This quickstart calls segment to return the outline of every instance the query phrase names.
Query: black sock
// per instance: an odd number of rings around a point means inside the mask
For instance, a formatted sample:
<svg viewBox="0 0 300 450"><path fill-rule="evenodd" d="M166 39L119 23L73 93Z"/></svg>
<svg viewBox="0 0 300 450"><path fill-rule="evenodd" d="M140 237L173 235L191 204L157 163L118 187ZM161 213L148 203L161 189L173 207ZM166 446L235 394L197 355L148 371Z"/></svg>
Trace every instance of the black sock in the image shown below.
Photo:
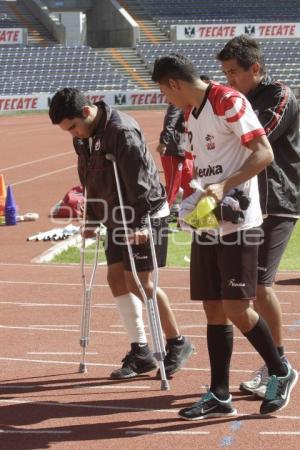
<svg viewBox="0 0 300 450"><path fill-rule="evenodd" d="M277 349L275 345L269 328L267 324L261 316L260 316L258 321L254 327L248 332L243 334L249 341L261 356L265 362L268 368L269 374L279 376L285 376L287 373L286 367L281 360Z"/></svg>
<svg viewBox="0 0 300 450"><path fill-rule="evenodd" d="M282 346L278 347L277 346L277 350L280 357L284 356L284 347Z"/></svg>
<svg viewBox="0 0 300 450"><path fill-rule="evenodd" d="M184 342L184 338L181 334L180 336L176 337L177 338L167 339L167 343L170 345L175 345L179 346L184 344L185 340Z"/></svg>
<svg viewBox="0 0 300 450"><path fill-rule="evenodd" d="M211 371L211 383L210 390L221 400L227 400L229 396L229 371L233 345L233 325L207 325L207 343L210 361Z"/></svg>
<svg viewBox="0 0 300 450"><path fill-rule="evenodd" d="M141 355L145 355L149 353L149 347L147 343L131 343L131 348L134 353Z"/></svg>

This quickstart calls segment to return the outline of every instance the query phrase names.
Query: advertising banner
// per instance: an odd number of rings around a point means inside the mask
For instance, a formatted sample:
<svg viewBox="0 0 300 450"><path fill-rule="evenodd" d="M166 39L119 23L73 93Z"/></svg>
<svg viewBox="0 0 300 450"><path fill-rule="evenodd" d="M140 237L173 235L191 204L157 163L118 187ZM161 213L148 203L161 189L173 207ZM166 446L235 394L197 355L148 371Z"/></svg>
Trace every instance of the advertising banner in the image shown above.
<svg viewBox="0 0 300 450"><path fill-rule="evenodd" d="M261 39L283 39L300 38L300 23L243 23L245 24L236 23L232 24L224 23L212 24L194 24L176 25L175 41L183 41L224 39L228 40L236 36L243 34L247 34L254 38Z"/></svg>
<svg viewBox="0 0 300 450"><path fill-rule="evenodd" d="M0 28L0 46L3 45L12 45L21 44L26 45L27 43L27 29L23 28Z"/></svg>

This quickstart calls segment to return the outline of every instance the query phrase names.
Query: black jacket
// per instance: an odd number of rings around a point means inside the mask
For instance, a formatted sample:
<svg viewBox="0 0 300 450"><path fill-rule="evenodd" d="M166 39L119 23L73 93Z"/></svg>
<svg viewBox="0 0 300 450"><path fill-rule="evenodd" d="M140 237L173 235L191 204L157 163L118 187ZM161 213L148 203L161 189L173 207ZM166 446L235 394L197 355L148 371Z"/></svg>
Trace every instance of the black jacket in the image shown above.
<svg viewBox="0 0 300 450"><path fill-rule="evenodd" d="M87 190L88 201L87 218L91 221L101 222L107 226L113 228L122 226L121 215L112 162L107 160L105 156L108 152L115 156L122 190L124 205L132 207L131 211L126 211L129 228L144 228L144 219L148 213L152 214L159 210L166 200L166 193L159 180L159 175L153 159L147 148L142 131L136 121L129 115L112 109L102 101L95 105L102 110L102 115L98 126L92 138L88 139L73 138L73 142L78 158L78 171L81 183Z"/></svg>
<svg viewBox="0 0 300 450"><path fill-rule="evenodd" d="M263 213L272 214L296 215L300 213L300 152L299 129L299 107L296 99L290 88L279 81L273 81L269 77L265 77L254 91L250 92L247 97L257 115L265 130L272 147L274 154L274 160L258 177L261 206Z"/></svg>
<svg viewBox="0 0 300 450"><path fill-rule="evenodd" d="M172 105L169 105L164 118L164 122L163 129L160 135L160 143L166 145L166 151L163 155L170 156L176 156L184 158L186 149L185 144L185 122L184 115L183 111L179 109Z"/></svg>

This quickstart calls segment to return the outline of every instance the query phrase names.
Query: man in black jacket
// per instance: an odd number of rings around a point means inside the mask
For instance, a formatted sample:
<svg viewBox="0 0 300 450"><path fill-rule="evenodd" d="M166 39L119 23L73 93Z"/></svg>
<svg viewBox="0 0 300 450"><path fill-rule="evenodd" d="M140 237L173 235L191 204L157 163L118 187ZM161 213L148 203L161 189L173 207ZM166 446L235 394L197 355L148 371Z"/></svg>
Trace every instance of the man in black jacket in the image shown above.
<svg viewBox="0 0 300 450"><path fill-rule="evenodd" d="M165 114L163 128L160 134L159 143L156 150L160 155L165 177L168 203L170 207L172 207L179 189L183 188L183 198L184 198L194 193L189 184L193 177L193 163L192 154L187 152L187 142L185 130L185 119L183 111L170 104L167 109Z"/></svg>
<svg viewBox="0 0 300 450"><path fill-rule="evenodd" d="M300 152L299 129L299 109L296 98L289 87L279 81L274 81L268 76L262 52L258 43L253 38L243 35L229 41L222 50L218 53L217 58L221 62L223 71L230 85L246 95L264 128L273 150L275 160L258 176L261 207L265 216L262 228L264 235L264 240L259 250L258 263L258 276L257 297L255 303L255 308L267 321L280 356L285 361L282 332L282 315L279 301L272 287L279 264L300 213ZM257 394L262 397L265 395L268 376L268 370L264 364L255 374L254 378L240 385L241 390Z"/></svg>
<svg viewBox="0 0 300 450"><path fill-rule="evenodd" d="M105 246L105 251L108 267L107 279L121 317L130 339L131 349L124 359L122 367L112 372L111 377L116 379L129 378L148 372L156 368L156 362L147 344L142 314L142 303L139 298L140 294L133 277L127 248L124 244L124 233L112 163L106 159L106 153L113 154L116 160L127 218L127 225L131 231L130 238L137 271L141 282L147 294L151 296L152 290L151 274L153 265L148 237L148 229L145 224L145 217L150 214L156 247L158 267L164 266L166 262L167 242L167 226L165 218L169 213L165 191L159 181L159 175L144 139L143 133L135 120L127 114L113 110L103 102L92 104L88 98L78 90L73 88L65 88L57 92L51 102L49 114L53 124L57 124L61 129L70 133L73 138L73 144L78 157L78 171L81 183L87 193L87 215L88 229L85 234L89 238L100 222L107 226L107 236ZM171 310L166 294L158 287L157 296L162 325L167 341L167 353L164 363L167 375L173 375L193 353L194 348L188 340L180 334L174 314Z"/></svg>

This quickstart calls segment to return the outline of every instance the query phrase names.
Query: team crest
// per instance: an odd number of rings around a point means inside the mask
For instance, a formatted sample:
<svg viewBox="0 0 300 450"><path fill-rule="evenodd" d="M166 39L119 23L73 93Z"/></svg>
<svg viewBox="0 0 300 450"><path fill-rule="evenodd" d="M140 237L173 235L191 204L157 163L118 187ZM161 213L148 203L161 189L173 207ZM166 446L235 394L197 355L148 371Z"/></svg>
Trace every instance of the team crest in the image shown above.
<svg viewBox="0 0 300 450"><path fill-rule="evenodd" d="M207 142L206 146L207 150L214 150L215 148L214 136L213 136L209 134L207 134L205 138L206 142Z"/></svg>

